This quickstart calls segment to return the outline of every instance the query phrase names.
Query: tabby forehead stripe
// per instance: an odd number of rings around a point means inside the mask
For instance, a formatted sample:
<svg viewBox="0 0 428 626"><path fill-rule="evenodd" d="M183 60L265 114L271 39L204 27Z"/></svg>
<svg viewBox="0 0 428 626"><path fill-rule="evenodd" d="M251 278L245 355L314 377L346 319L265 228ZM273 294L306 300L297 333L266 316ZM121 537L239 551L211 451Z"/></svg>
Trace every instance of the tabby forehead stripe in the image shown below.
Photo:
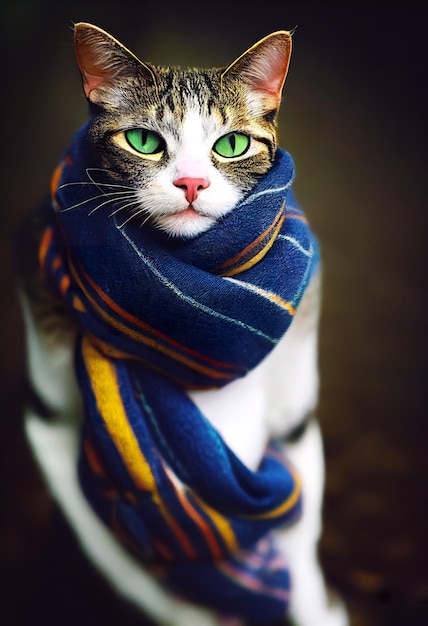
<svg viewBox="0 0 428 626"><path fill-rule="evenodd" d="M283 214L285 206L285 200L280 209L272 223L263 233L236 255L226 261L213 270L217 273L233 264L234 264L238 261L260 243L275 227Z"/></svg>
<svg viewBox="0 0 428 626"><path fill-rule="evenodd" d="M134 432L128 421L120 393L116 369L108 359L103 357L100 353L91 343L88 337L84 336L82 342L82 352L85 364L91 383L98 409L109 434L137 488L151 492L154 502L158 505L161 512L188 557L194 560L198 559L196 552L185 534L162 501L152 470L141 450Z"/></svg>
<svg viewBox="0 0 428 626"><path fill-rule="evenodd" d="M273 234L264 247L255 255L247 261L242 265L234 268L228 271L223 274L224 277L230 277L249 269L258 263L267 253L272 246L276 239L276 238L280 231L283 223L286 218L283 216L279 222Z"/></svg>

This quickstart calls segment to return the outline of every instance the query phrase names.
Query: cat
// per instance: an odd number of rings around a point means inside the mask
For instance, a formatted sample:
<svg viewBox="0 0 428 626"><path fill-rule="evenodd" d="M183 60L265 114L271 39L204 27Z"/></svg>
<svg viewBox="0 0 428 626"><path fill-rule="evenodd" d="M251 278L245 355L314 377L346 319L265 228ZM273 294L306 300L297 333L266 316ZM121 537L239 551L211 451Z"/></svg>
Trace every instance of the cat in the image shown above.
<svg viewBox="0 0 428 626"><path fill-rule="evenodd" d="M226 68L205 70L158 67L141 61L112 36L92 24L78 23L74 27L76 56L90 110L90 121L81 132L92 160L86 169L87 178L62 184L91 190L89 197L78 195L68 214L84 206L87 219L106 220L107 227L124 232L129 224L137 230L147 225L171 246L196 241L232 215L259 181L271 171L278 155L277 116L291 53L291 33L284 31L275 32L256 43ZM318 394L317 341L321 278L317 269L308 284L290 326L276 347L247 374L216 390L189 390L187 394L245 467L257 472L270 439L280 440L285 454L300 476L304 500L303 516L293 526L275 530L275 542L289 564L292 580L288 615L299 626L345 626L349 621L341 602L330 603L317 556L317 543L321 530L321 511L324 470L321 434L315 415ZM82 399L74 376L73 354L77 331L61 300L47 287L37 257L41 239L52 213L51 200L29 217L21 238L28 255L21 262L21 296L27 335L29 377L35 400L26 409L26 431L34 453L54 497L62 509L89 559L96 565L112 586L159 624L205 626L223 623L216 611L173 596L109 531L90 507L80 487L77 470Z"/></svg>

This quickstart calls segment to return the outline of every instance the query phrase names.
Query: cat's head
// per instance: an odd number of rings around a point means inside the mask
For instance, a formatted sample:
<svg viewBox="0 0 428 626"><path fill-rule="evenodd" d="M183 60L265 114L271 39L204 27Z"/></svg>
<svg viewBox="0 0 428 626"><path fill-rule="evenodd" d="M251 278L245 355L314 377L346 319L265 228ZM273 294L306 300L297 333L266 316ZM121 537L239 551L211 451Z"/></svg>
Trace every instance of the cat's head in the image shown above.
<svg viewBox="0 0 428 626"><path fill-rule="evenodd" d="M226 68L210 70L165 68L142 62L112 36L90 24L80 23L75 26L75 43L76 57L83 79L84 92L90 104L93 119L89 129L89 140L100 167L108 171L113 179L129 189L114 199L118 214L123 206L123 219L150 220L157 227L174 236L193 237L203 232L229 212L242 197L272 165L277 145L276 119L291 52L291 34L285 31L276 32L259 41Z"/></svg>

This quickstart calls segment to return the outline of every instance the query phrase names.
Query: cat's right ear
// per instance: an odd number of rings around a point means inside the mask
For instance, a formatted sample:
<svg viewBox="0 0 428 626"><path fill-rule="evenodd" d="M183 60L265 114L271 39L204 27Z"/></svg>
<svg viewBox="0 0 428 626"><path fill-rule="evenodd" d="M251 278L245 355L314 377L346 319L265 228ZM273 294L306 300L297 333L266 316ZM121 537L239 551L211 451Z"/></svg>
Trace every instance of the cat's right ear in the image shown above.
<svg viewBox="0 0 428 626"><path fill-rule="evenodd" d="M114 106L121 97L121 83L138 75L143 75L152 87L156 87L156 78L152 69L141 61L131 52L117 40L106 32L96 26L86 23L77 23L74 28L74 38L76 59L83 79L83 88L86 96L90 102L102 106Z"/></svg>
<svg viewBox="0 0 428 626"><path fill-rule="evenodd" d="M248 88L248 98L253 112L265 112L276 111L280 105L283 86L287 75L290 60L292 45L292 33L287 31L277 31L265 37L255 44L223 71L221 78L223 82L229 79L237 80Z"/></svg>

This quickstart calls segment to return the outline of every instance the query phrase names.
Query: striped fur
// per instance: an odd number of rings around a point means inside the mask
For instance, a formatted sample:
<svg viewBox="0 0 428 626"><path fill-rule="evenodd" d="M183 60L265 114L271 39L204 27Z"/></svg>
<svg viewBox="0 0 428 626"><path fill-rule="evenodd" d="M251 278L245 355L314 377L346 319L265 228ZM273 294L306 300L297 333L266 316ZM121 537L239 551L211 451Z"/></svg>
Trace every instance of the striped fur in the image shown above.
<svg viewBox="0 0 428 626"><path fill-rule="evenodd" d="M119 185L126 181L127 188L135 191L134 195L125 193L121 219L153 220L159 227L174 235L193 236L203 231L228 212L272 165L277 145L276 115L287 70L291 44L290 33L282 32L267 38L228 68L202 70L159 67L140 61L119 42L99 29L80 23L75 30L76 53L93 117L88 136L92 149L94 167L108 169ZM210 187L202 192L194 204L199 219L190 223L170 216L186 206L183 194L171 184L182 168L188 169L190 162L211 181ZM124 130L138 126L158 133L166 143L160 159L149 158L136 153L124 139ZM233 131L239 131L252 139L248 153L239 158L222 158L212 149L217 139Z"/></svg>

